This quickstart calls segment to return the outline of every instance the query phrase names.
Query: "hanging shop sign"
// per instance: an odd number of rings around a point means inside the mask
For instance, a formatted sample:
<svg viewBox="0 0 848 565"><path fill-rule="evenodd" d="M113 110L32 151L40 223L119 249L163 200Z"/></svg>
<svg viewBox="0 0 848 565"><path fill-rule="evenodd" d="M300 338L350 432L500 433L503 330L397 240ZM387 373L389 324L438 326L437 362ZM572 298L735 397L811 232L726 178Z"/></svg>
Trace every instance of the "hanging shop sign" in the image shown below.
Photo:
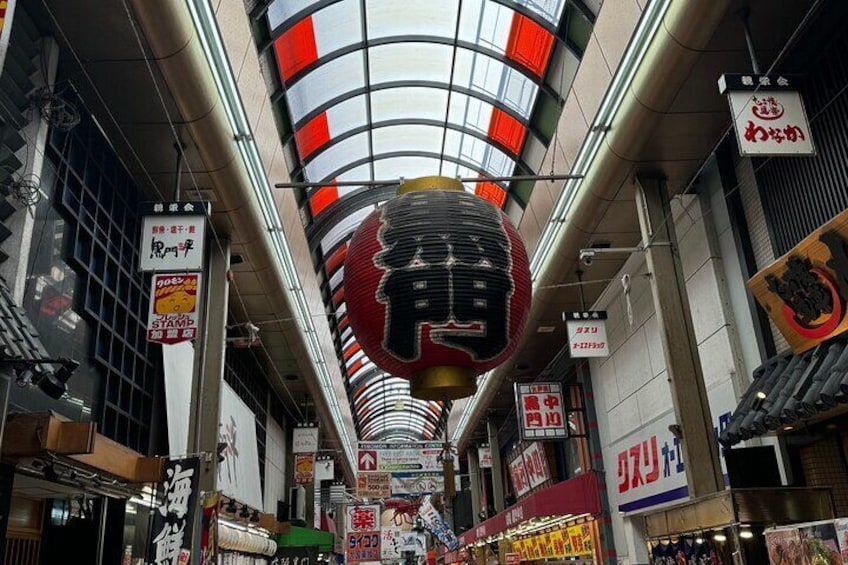
<svg viewBox="0 0 848 565"><path fill-rule="evenodd" d="M720 76L719 91L728 97L741 156L792 156L815 155L815 149L801 93L797 90L796 77L733 74Z"/></svg>
<svg viewBox="0 0 848 565"><path fill-rule="evenodd" d="M607 339L606 326L607 313L603 311L589 311L585 312L563 312L563 318L566 324L566 330L568 338L570 357L575 358L593 358L609 356L609 344Z"/></svg>
<svg viewBox="0 0 848 565"><path fill-rule="evenodd" d="M328 457L323 458L318 458L315 463L315 481L332 481L335 477L334 459Z"/></svg>
<svg viewBox="0 0 848 565"><path fill-rule="evenodd" d="M292 453L316 453L318 450L318 441L319 431L317 427L297 427L293 429L293 436Z"/></svg>
<svg viewBox="0 0 848 565"><path fill-rule="evenodd" d="M329 499L331 504L343 504L345 501L345 487L344 483L340 482L339 483L335 483L330 486Z"/></svg>
<svg viewBox="0 0 848 565"><path fill-rule="evenodd" d="M381 557L383 561L390 560L399 560L401 557L401 546L402 542L401 529L398 527L381 527Z"/></svg>
<svg viewBox="0 0 848 565"><path fill-rule="evenodd" d="M492 463L491 450L489 446L478 447L478 456L479 466L481 469L488 468L492 468Z"/></svg>
<svg viewBox="0 0 848 565"><path fill-rule="evenodd" d="M147 332L147 339L151 342L171 345L195 339L198 333L198 302L201 279L201 273L185 274L153 274Z"/></svg>
<svg viewBox="0 0 848 565"><path fill-rule="evenodd" d="M253 508L263 508L263 504L257 447L255 415L227 383L223 383L221 398L221 416L219 428L219 443L223 445L222 455L224 459L218 466L218 486L223 494L246 504Z"/></svg>
<svg viewBox="0 0 848 565"><path fill-rule="evenodd" d="M520 450L512 461L508 465L511 480L516 496L522 496L531 490L530 482L527 473L525 462Z"/></svg>
<svg viewBox="0 0 848 565"><path fill-rule="evenodd" d="M295 483L301 485L306 485L314 483L315 457L314 453L300 453L295 455Z"/></svg>
<svg viewBox="0 0 848 565"><path fill-rule="evenodd" d="M357 476L357 486L356 491L358 497L381 499L391 497L391 473L359 473Z"/></svg>
<svg viewBox="0 0 848 565"><path fill-rule="evenodd" d="M203 269L206 219L211 210L208 203L200 202L151 202L141 204L142 228L139 270L145 272L164 272L199 271Z"/></svg>
<svg viewBox="0 0 848 565"><path fill-rule="evenodd" d="M552 440L569 438L569 433L565 411L562 387L561 383L541 383L527 384L515 383L515 391L520 437L528 440L545 439Z"/></svg>
<svg viewBox="0 0 848 565"><path fill-rule="evenodd" d="M412 552L415 556L420 557L426 556L427 550L426 535L422 532L401 532L401 544L400 546L401 552Z"/></svg>
<svg viewBox="0 0 848 565"><path fill-rule="evenodd" d="M453 531L441 515L432 504L431 497L427 495L418 510L418 514L427 530L431 532L435 537L451 551L458 549L459 545L459 541Z"/></svg>
<svg viewBox="0 0 848 565"><path fill-rule="evenodd" d="M835 217L803 240L785 255L752 277L748 282L748 287L796 353L800 353L848 330L848 316L845 311L848 298L848 209Z"/></svg>
<svg viewBox="0 0 848 565"><path fill-rule="evenodd" d="M388 473L390 477L390 494L399 496L427 494L444 490L444 474L441 456L444 444L439 442L409 442L405 443L383 442L359 442L357 457L358 476L376 473Z"/></svg>
<svg viewBox="0 0 848 565"><path fill-rule="evenodd" d="M354 232L345 260L345 288L350 324L365 354L383 371L410 380L411 396L428 400L454 399L469 396L476 391L476 376L503 363L518 344L527 321L532 289L527 255L521 237L507 216L494 205L465 191L460 181L440 176L409 180L401 185L398 196L373 211Z"/></svg>
<svg viewBox="0 0 848 565"><path fill-rule="evenodd" d="M355 505L347 508L345 516L346 534L346 542L345 549L348 563L359 562L381 561L381 556L380 505Z"/></svg>
<svg viewBox="0 0 848 565"><path fill-rule="evenodd" d="M544 447L540 442L531 442L522 452L521 456L524 460L526 472L530 488L534 489L550 480L551 476Z"/></svg>
<svg viewBox="0 0 848 565"><path fill-rule="evenodd" d="M145 563L151 565L174 565L189 563L195 521L194 517L197 504L197 486L199 471L199 457L168 460L165 465L165 479L157 488L159 504L153 511L153 523L150 535L151 540L148 549L148 553Z"/></svg>

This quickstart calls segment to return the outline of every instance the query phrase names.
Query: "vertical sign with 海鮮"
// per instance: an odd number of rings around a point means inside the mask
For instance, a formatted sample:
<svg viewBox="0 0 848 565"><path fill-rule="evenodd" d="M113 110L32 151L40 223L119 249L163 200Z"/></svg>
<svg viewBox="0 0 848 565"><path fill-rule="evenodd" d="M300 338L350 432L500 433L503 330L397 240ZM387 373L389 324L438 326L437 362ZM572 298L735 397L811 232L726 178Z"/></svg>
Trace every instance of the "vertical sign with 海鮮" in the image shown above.
<svg viewBox="0 0 848 565"><path fill-rule="evenodd" d="M148 554L144 564L149 565L188 563L190 557L198 496L197 489L200 461L198 457L168 460L164 467L164 479L157 489L161 495L159 504L152 510L153 520L149 537Z"/></svg>

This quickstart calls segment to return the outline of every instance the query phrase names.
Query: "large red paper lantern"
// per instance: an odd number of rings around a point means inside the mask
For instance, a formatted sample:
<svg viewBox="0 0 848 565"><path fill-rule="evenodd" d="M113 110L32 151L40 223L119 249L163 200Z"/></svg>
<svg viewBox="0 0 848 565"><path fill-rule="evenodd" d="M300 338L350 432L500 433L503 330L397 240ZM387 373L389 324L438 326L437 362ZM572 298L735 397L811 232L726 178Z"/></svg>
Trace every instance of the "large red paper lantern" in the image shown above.
<svg viewBox="0 0 848 565"><path fill-rule="evenodd" d="M351 328L366 355L383 371L410 380L412 396L431 400L454 399L472 395L476 389L476 376L504 362L517 345L527 322L531 297L531 285L528 261L522 240L507 216L492 204L465 191L459 180L441 177L426 177L402 183L397 197L370 214L353 235L345 261L344 286Z"/></svg>

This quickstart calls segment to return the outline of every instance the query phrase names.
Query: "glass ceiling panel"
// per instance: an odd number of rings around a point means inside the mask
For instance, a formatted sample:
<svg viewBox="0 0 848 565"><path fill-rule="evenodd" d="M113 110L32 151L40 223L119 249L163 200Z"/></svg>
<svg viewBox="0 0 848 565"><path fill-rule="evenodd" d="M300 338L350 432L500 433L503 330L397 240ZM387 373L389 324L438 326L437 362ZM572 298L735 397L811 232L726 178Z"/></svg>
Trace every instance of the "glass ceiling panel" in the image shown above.
<svg viewBox="0 0 848 565"><path fill-rule="evenodd" d="M268 9L268 17L269 27L271 32L284 22L313 4L315 0L277 0L272 2Z"/></svg>
<svg viewBox="0 0 848 565"><path fill-rule="evenodd" d="M368 132L363 132L343 140L329 147L310 160L305 167L307 177L316 181L333 180L329 177L342 164L360 160L369 155Z"/></svg>
<svg viewBox="0 0 848 565"><path fill-rule="evenodd" d="M501 4L486 0L462 0L462 13L460 19L459 40L479 45L501 53L505 53L515 12Z"/></svg>
<svg viewBox="0 0 848 565"><path fill-rule="evenodd" d="M451 38L455 35L457 6L456 0L431 0L412 2L401 2L397 0L366 0L368 35L369 40L406 35L433 35Z"/></svg>
<svg viewBox="0 0 848 565"><path fill-rule="evenodd" d="M449 91L442 89L419 87L400 87L375 91L371 94L372 116L374 123L391 120L415 118L419 119L444 120Z"/></svg>
<svg viewBox="0 0 848 565"><path fill-rule="evenodd" d="M416 80L449 83L453 50L451 46L439 44L411 42L377 46L369 48L369 58L371 85L405 80L409 81Z"/></svg>
<svg viewBox="0 0 848 565"><path fill-rule="evenodd" d="M537 85L523 73L493 58L467 49L459 48L457 52L453 84L462 87L496 98L524 118L529 118L538 89Z"/></svg>
<svg viewBox="0 0 848 565"><path fill-rule="evenodd" d="M477 165L491 176L507 176L514 170L515 162L504 153L493 146L477 137L454 130L448 130L446 135L445 154L457 157L473 165Z"/></svg>
<svg viewBox="0 0 848 565"><path fill-rule="evenodd" d="M318 67L288 88L286 94L293 121L297 124L308 114L320 106L343 94L365 86L365 77L362 51L357 51L332 60Z"/></svg>
<svg viewBox="0 0 848 565"><path fill-rule="evenodd" d="M395 157L379 160L374 162L375 172L375 177L381 179L414 178L422 176L433 175L439 174L439 159L426 157Z"/></svg>
<svg viewBox="0 0 848 565"><path fill-rule="evenodd" d="M373 130L374 154L388 153L395 151L425 151L435 153L441 153L444 128L436 126L418 125L400 125L388 127L382 127Z"/></svg>
<svg viewBox="0 0 848 565"><path fill-rule="evenodd" d="M344 267L340 267L330 278L329 285L331 291L336 291L335 290L342 282L344 271Z"/></svg>
<svg viewBox="0 0 848 565"><path fill-rule="evenodd" d="M561 18L563 8L566 0L516 0L516 4L523 6L537 14L552 24L556 24Z"/></svg>
<svg viewBox="0 0 848 565"><path fill-rule="evenodd" d="M367 123L367 101L365 95L359 95L335 105L329 108L326 112L326 117L329 133L329 138L331 139L363 125Z"/></svg>
<svg viewBox="0 0 848 565"><path fill-rule="evenodd" d="M315 43L319 57L331 53L336 50L362 41L361 14L360 0L343 0L332 4L312 15L311 22L314 31Z"/></svg>
<svg viewBox="0 0 848 565"><path fill-rule="evenodd" d="M332 248L354 230L374 208L374 206L369 206L354 212L345 218L332 228L325 238L321 242L322 249L328 250Z"/></svg>

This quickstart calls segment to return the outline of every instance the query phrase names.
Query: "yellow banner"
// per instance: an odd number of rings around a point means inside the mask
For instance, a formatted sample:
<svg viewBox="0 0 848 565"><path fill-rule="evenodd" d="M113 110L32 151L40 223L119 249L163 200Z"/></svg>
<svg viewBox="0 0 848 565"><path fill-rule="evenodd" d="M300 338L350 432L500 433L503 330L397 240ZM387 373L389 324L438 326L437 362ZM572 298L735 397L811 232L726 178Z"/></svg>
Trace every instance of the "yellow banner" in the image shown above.
<svg viewBox="0 0 848 565"><path fill-rule="evenodd" d="M522 561L535 560L547 558L557 558L576 557L594 554L593 528L591 522L568 527L567 529L558 530L521 539L514 541L512 547L513 551L519 553Z"/></svg>

